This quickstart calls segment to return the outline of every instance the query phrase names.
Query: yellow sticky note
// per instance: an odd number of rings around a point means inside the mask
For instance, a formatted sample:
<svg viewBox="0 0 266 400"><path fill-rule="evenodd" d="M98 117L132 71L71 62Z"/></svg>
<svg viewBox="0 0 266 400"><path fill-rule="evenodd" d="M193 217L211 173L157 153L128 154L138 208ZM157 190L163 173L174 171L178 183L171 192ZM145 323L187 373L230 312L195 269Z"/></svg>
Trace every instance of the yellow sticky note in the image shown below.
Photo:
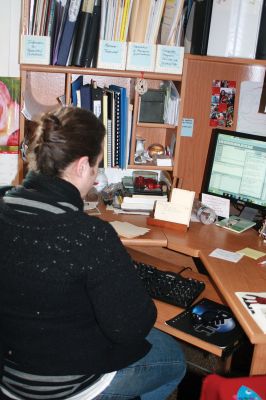
<svg viewBox="0 0 266 400"><path fill-rule="evenodd" d="M265 255L266 253L255 250L247 247L248 248L241 249L243 250L238 250L237 253L243 254L247 256L256 260L261 257Z"/></svg>

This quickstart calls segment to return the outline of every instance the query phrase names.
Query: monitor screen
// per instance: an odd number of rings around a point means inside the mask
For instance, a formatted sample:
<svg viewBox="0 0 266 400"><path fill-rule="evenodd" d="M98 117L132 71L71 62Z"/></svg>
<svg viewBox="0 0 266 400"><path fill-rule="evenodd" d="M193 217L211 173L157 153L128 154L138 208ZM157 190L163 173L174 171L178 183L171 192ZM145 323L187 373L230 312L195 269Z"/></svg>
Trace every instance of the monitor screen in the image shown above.
<svg viewBox="0 0 266 400"><path fill-rule="evenodd" d="M266 137L219 129L214 129L212 133L203 181L202 192L230 199L233 204L240 204L265 211L266 201Z"/></svg>

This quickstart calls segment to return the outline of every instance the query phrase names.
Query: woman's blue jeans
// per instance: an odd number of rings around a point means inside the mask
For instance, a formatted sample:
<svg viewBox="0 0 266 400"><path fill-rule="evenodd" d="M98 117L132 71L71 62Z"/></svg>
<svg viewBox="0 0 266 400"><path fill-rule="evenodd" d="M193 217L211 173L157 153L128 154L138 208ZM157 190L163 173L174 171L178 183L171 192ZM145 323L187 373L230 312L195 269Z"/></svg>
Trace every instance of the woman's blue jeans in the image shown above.
<svg viewBox="0 0 266 400"><path fill-rule="evenodd" d="M184 376L186 371L186 363L179 343L172 337L154 328L146 338L152 344L152 348L146 356L126 368L118 371L110 385L97 397L97 400L118 400L131 399L140 395L141 400L164 400L174 391Z"/></svg>

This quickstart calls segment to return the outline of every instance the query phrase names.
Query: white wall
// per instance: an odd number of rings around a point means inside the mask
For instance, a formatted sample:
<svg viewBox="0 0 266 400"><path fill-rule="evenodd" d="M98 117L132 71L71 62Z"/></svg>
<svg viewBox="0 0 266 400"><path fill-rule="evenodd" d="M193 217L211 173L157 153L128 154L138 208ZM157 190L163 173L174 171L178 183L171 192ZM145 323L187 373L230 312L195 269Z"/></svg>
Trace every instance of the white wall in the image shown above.
<svg viewBox="0 0 266 400"><path fill-rule="evenodd" d="M21 0L0 0L0 67L0 77L20 77L19 66L19 49L20 27L20 20Z"/></svg>

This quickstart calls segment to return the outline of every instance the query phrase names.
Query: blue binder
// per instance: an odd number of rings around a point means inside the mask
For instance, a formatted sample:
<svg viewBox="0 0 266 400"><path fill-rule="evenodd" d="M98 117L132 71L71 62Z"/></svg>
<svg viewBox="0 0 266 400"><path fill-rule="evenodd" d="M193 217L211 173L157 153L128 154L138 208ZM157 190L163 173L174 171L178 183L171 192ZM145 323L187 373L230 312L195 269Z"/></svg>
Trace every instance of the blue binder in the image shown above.
<svg viewBox="0 0 266 400"><path fill-rule="evenodd" d="M128 101L126 89L125 87L121 87L116 85L110 85L109 88L115 91L120 93L120 149L119 154L120 156L119 167L123 169L126 168L126 151L127 129L127 121L128 105Z"/></svg>
<svg viewBox="0 0 266 400"><path fill-rule="evenodd" d="M81 2L81 0L71 0L70 3L67 17L64 24L62 35L60 41L56 63L58 65L66 66L71 45L74 33L78 18Z"/></svg>

